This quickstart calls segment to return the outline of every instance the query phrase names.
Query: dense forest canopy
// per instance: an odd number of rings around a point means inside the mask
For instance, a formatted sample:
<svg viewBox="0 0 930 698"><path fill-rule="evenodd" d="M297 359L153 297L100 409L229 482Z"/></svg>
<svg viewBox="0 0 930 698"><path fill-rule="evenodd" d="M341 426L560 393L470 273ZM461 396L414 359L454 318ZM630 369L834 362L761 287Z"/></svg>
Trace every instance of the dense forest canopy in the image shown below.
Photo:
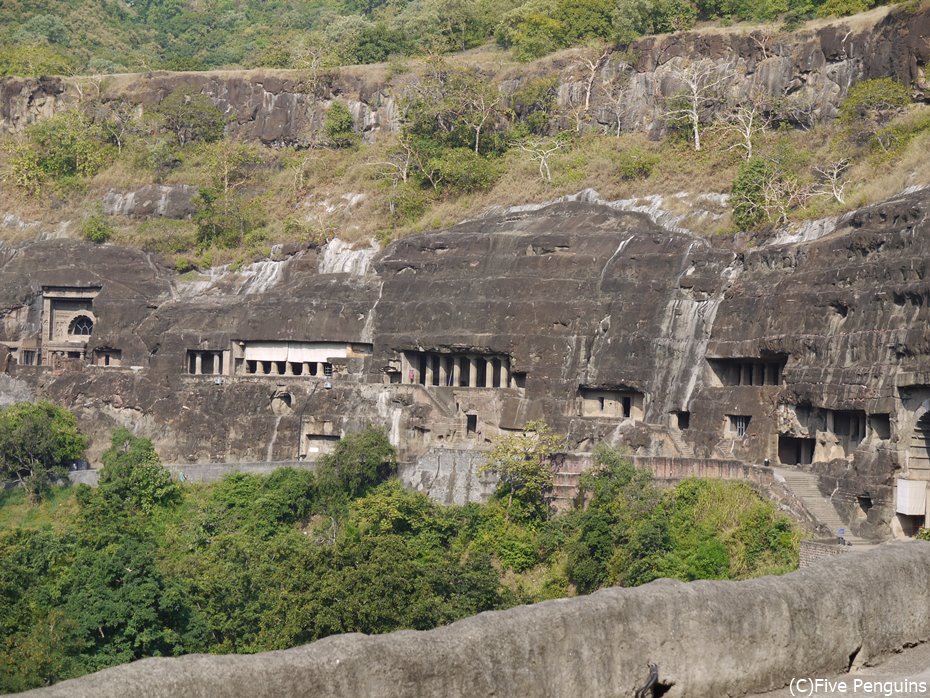
<svg viewBox="0 0 930 698"><path fill-rule="evenodd" d="M785 20L789 25L817 15L840 15L863 11L877 3L871 0L546 0L243 0L5 0L0 7L0 75L90 74L156 70L194 70L261 67L302 68L309 63L350 64L381 62L394 56L431 54L465 50L494 40L522 59L534 58L563 47L592 42L626 43L640 35L687 29L706 19L720 22Z"/></svg>
<svg viewBox="0 0 930 698"><path fill-rule="evenodd" d="M0 490L0 692L28 689L147 656L169 656L195 652L250 652L286 648L340 632L380 633L403 628L427 629L483 611L591 591L611 584L638 585L660 577L734 579L789 571L797 566L799 532L793 523L744 484L693 480L663 491L612 448L597 450L597 468L584 478L578 506L556 515L546 505L548 454L560 441L542 426L500 441L489 455L488 467L501 475L501 488L488 505L439 506L420 493L406 491L393 476L396 456L384 433L375 428L344 438L317 471L282 469L267 477L234 473L211 485L180 484L170 478L149 441L118 428L103 456L99 487L44 488L40 505L28 501L24 488ZM32 413L52 431L62 427L60 416L42 407L17 406L15 414Z"/></svg>

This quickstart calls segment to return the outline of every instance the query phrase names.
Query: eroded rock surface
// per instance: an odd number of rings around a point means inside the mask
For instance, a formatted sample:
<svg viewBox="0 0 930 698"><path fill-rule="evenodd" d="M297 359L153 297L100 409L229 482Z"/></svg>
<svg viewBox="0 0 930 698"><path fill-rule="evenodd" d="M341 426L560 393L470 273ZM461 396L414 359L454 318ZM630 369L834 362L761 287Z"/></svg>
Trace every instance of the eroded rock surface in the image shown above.
<svg viewBox="0 0 930 698"><path fill-rule="evenodd" d="M143 251L62 240L27 243L0 249L0 343L10 348L5 368L20 391L51 398L73 409L92 438L91 460L105 447L112 427L125 425L153 439L163 459L169 463L282 461L319 457L342 435L372 423L384 426L405 460L413 462L431 449L484 450L495 436L541 418L568 437L573 450L584 452L603 439L641 455L727 459L800 465L820 473L820 487L855 533L870 538L887 536L895 515L897 480L927 482L925 440L930 388L927 261L930 257L929 194L917 192L847 215L816 240L746 249L662 228L644 215L578 200L503 214L399 241L382 251L293 249L247 267L179 275ZM93 334L74 338L75 359L42 353L44 298L63 292L92 295Z"/></svg>

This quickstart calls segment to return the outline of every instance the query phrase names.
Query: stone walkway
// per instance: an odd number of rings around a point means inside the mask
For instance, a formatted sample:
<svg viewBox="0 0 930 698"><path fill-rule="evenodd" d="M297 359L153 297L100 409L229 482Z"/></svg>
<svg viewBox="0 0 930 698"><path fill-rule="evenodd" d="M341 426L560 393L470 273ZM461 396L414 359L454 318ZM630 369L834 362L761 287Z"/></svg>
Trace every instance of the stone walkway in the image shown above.
<svg viewBox="0 0 930 698"><path fill-rule="evenodd" d="M807 686L806 681L802 682L801 691L796 687L794 692L788 687L761 694L751 694L758 697L773 698L788 698L794 696L803 696L861 698L899 698L926 697L930 696L930 643L924 643L892 655L876 666L860 668L845 674L830 676L814 676L794 677L800 679L827 679L829 686L821 684L820 690L805 690ZM845 682L845 687L841 686L840 682ZM910 685L901 684L907 681ZM919 686L922 681L925 687Z"/></svg>

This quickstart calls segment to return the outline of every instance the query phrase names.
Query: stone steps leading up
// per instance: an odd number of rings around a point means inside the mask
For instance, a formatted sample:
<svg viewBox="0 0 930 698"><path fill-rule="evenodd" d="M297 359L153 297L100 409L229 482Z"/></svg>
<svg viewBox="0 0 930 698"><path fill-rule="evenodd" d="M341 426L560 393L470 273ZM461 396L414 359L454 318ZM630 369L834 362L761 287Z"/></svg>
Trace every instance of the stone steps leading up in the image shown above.
<svg viewBox="0 0 930 698"><path fill-rule="evenodd" d="M680 431L673 428L669 430L669 437L677 449L682 457L690 458L694 457L693 449L683 439Z"/></svg>
<svg viewBox="0 0 930 698"><path fill-rule="evenodd" d="M845 529L844 539L853 546L871 546L870 542L850 533L848 525L843 521L829 497L825 497L821 492L818 486L819 479L817 475L803 471L775 468L775 473L782 477L787 487L800 499L811 514L821 523L831 530L834 535L838 535L839 528Z"/></svg>

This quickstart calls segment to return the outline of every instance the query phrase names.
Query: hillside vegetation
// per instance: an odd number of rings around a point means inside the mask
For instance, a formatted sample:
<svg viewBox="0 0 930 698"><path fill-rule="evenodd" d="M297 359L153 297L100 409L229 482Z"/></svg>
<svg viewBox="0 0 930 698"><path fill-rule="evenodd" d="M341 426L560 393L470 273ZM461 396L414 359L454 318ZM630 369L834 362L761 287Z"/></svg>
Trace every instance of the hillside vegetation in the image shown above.
<svg viewBox="0 0 930 698"><path fill-rule="evenodd" d="M690 112L683 92L666 100L668 132L660 141L595 123L582 101L561 105L557 99L558 76L540 62L513 93L504 95L499 88L513 74L480 67L465 58L433 58L404 65L400 132L363 143L346 102L332 101L319 128L309 135L310 148L268 148L224 135L224 118L208 96L179 89L142 114L129 101L98 101L89 87L80 106L0 139L0 186L5 210L25 221L69 224L71 233L98 243L111 242L138 246L163 255L181 271L224 263L241 264L268 255L275 243L321 244L335 236L351 240L389 240L409 233L445 227L497 207L548 200L591 187L606 199L664 196L664 206L681 215L683 226L707 234L749 231L762 240L781 224L835 214L891 197L907 187L930 185L930 165L924 155L930 145L930 107L912 101L911 90L887 77L854 85L835 120L824 122L797 104L751 96L737 103L708 91L700 109ZM102 214L103 195L154 183L197 187L193 216L184 220L153 218L143 221ZM609 81L592 86L623 100L623 86ZM567 52L564 62L600 55L599 50ZM700 200L705 192L732 194L728 206L720 198Z"/></svg>
<svg viewBox="0 0 930 698"><path fill-rule="evenodd" d="M304 0L5 0L0 7L0 75L76 74L247 67L303 67L380 62L392 56L462 51L494 40L525 61L564 47L592 42L626 43L640 35L688 29L700 21L772 21L781 17L789 27L811 17L852 14L880 4L872 0Z"/></svg>
<svg viewBox="0 0 930 698"><path fill-rule="evenodd" d="M663 576L681 579L738 579L793 570L797 565L799 532L788 519L744 484L694 480L663 491L617 452L603 446L596 453L597 468L582 483L588 504L554 516L545 503L551 476L535 431L517 435L521 457L515 458L515 444L505 439L489 455L490 466L502 475L498 496L486 505L440 506L392 480L396 457L384 434L374 429L344 438L316 473L284 468L267 477L235 473L209 486L173 483L149 442L118 429L104 458L99 487L0 490L0 691L18 691L144 657L200 652L255 652L289 647L340 632L380 633L403 628L426 629L483 611L592 591L608 584L638 585ZM59 464L51 452L42 464L33 463L30 479ZM19 405L17 414L29 412L40 422L51 417ZM22 468L3 461L22 476Z"/></svg>

